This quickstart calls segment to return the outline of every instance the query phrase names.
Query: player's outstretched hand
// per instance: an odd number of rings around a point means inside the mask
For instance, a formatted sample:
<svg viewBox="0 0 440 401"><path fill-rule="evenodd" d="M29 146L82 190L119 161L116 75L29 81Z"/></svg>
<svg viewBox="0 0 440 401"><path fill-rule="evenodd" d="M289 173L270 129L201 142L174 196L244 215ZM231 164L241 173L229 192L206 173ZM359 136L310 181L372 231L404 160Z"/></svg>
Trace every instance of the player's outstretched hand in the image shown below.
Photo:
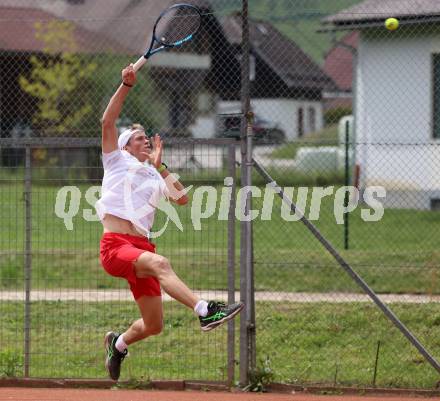
<svg viewBox="0 0 440 401"><path fill-rule="evenodd" d="M126 84L126 85L133 86L136 82L136 74L133 68L133 64L130 64L122 70L122 82Z"/></svg>
<svg viewBox="0 0 440 401"><path fill-rule="evenodd" d="M150 140L152 141L153 151L150 155L150 162L154 167L158 168L161 166L162 160L161 161L163 147L163 143L159 134L155 134Z"/></svg>

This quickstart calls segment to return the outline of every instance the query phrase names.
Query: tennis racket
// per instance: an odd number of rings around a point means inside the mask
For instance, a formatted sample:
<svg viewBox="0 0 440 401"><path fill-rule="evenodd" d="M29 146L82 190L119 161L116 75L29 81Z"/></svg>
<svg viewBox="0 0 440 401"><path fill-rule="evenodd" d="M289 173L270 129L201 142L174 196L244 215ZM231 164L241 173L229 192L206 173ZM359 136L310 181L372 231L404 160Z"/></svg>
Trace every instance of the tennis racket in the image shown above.
<svg viewBox="0 0 440 401"><path fill-rule="evenodd" d="M162 12L159 16L154 26L153 30L152 39L149 48L144 55L139 58L133 67L134 71L138 71L146 62L148 58L160 51L180 46L192 39L199 29L201 24L201 12L196 6L182 3L171 6Z"/></svg>

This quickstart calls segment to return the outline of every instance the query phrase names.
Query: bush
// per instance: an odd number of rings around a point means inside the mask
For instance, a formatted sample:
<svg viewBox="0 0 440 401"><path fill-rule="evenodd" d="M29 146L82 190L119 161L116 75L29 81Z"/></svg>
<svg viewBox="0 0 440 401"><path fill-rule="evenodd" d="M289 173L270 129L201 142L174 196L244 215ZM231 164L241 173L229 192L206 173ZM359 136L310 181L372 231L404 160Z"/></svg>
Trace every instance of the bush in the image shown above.
<svg viewBox="0 0 440 401"><path fill-rule="evenodd" d="M347 115L351 115L353 110L349 107L340 107L332 109L331 109L325 112L324 116L325 126L333 124L338 123L341 118Z"/></svg>
<svg viewBox="0 0 440 401"><path fill-rule="evenodd" d="M266 357L266 359L260 363L260 366L257 366L250 374L249 380L250 384L244 388L244 391L261 392L265 391L266 387L272 383L274 379L274 374L269 357Z"/></svg>
<svg viewBox="0 0 440 401"><path fill-rule="evenodd" d="M0 377L17 377L23 375L23 358L19 350L13 349L3 349L0 353Z"/></svg>

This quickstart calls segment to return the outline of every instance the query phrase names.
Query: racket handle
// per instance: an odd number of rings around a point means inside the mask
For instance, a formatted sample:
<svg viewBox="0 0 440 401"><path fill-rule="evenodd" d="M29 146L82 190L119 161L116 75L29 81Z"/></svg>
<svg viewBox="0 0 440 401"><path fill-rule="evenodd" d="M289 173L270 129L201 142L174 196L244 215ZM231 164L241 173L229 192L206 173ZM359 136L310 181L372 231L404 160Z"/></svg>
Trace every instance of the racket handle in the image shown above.
<svg viewBox="0 0 440 401"><path fill-rule="evenodd" d="M143 56L141 56L136 62L133 66L134 71L137 72L147 61L147 59Z"/></svg>

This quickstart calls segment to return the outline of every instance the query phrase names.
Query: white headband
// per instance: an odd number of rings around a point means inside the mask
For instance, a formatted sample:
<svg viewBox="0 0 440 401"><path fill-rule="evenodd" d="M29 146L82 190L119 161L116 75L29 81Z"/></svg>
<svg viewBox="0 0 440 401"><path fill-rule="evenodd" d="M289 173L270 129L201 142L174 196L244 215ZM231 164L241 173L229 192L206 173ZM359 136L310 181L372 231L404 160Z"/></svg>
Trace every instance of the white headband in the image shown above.
<svg viewBox="0 0 440 401"><path fill-rule="evenodd" d="M126 129L119 135L118 140L118 146L121 150L126 146L130 139L132 135L138 132L145 132L141 129L133 129L135 130L130 129Z"/></svg>

